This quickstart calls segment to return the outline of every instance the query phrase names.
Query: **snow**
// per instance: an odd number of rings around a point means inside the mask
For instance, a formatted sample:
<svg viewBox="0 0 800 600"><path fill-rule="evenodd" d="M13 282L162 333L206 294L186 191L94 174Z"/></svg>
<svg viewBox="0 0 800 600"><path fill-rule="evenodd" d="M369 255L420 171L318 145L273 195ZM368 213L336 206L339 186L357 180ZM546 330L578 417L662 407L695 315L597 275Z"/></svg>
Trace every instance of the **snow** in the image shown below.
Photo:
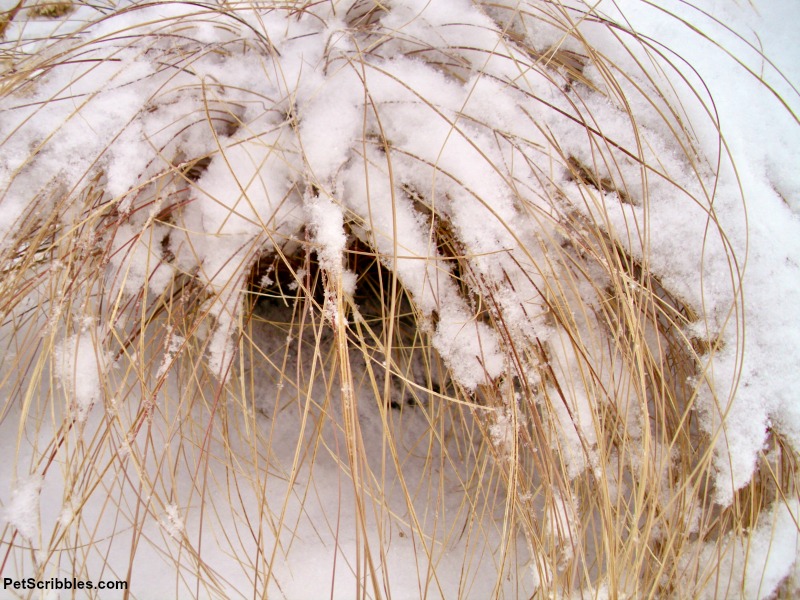
<svg viewBox="0 0 800 600"><path fill-rule="evenodd" d="M321 187L330 186L337 172L349 158L351 149L350 141L357 138L361 124L361 111L358 106L363 102L363 92L357 74L347 66L334 62L330 68L334 71L305 103L303 110L298 135L308 167L310 177Z"/></svg>
<svg viewBox="0 0 800 600"><path fill-rule="evenodd" d="M341 207L327 198L314 198L306 201L305 206L307 216L306 220L311 231L311 237L313 242L318 245L317 253L320 261L320 265L334 277L341 275L346 243L346 236L343 229L343 216Z"/></svg>
<svg viewBox="0 0 800 600"><path fill-rule="evenodd" d="M185 528L184 522L180 515L178 507L174 504L169 504L163 509L167 519L162 520L161 524L165 531L175 540L180 540Z"/></svg>
<svg viewBox="0 0 800 600"><path fill-rule="evenodd" d="M85 423L92 406L102 398L102 388L101 379L107 366L107 360L98 346L99 342L98 337L99 333L96 329L72 335L60 342L54 350L54 363L55 376L69 401L69 409L79 423Z"/></svg>
<svg viewBox="0 0 800 600"><path fill-rule="evenodd" d="M718 502L730 505L734 492L749 482L770 427L777 427L798 448L800 425L796 391L800 385L798 345L800 338L800 308L785 301L800 294L800 228L795 191L800 182L796 169L790 166L800 144L800 131L796 121L800 106L800 93L789 83L798 81L795 34L786 27L786 14L797 8L792 2L760 3L756 6L697 2L693 5L676 2L645 3L627 1L614 4L634 30L662 41L684 37L687 25L677 20L664 18L664 11L676 11L711 39L697 39L679 50L682 58L680 73L693 81L702 76L702 97L694 98L689 92L678 95L698 141L714 169L717 159L723 174L712 205L698 209L651 203L649 218L659 226L650 228L652 269L716 318L702 334L709 338L719 335L726 346L709 364L708 382L717 397L703 396L706 430L717 439ZM720 156L716 136L703 117L711 108L723 132L726 155ZM712 240L695 249L703 253L699 263L694 252L685 252L688 239L704 240L704 229ZM729 262L732 250L739 259L731 282ZM719 233L704 215L706 211L719 220ZM729 53L742 63L730 66ZM732 324L738 322L744 329L743 337ZM767 62L758 50L779 63ZM763 91L762 80L770 86L770 92ZM758 35L762 27L770 33ZM794 112L783 110L783 102Z"/></svg>
<svg viewBox="0 0 800 600"><path fill-rule="evenodd" d="M19 534L30 544L38 542L40 532L39 513L39 498L42 488L43 482L41 477L37 475L32 475L26 478L19 480L12 491L10 501L2 508L2 517L4 521L14 527Z"/></svg>
<svg viewBox="0 0 800 600"><path fill-rule="evenodd" d="M762 515L757 526L742 539L729 537L722 543L697 543L702 558L699 564L721 564L719 579L713 577L698 589L691 592L692 597L711 600L719 597L749 599L771 598L781 582L789 576L800 552L800 535L798 531L798 519L800 515L800 503L794 499L785 504L780 501L771 511ZM721 561L719 557L720 547L725 549ZM693 554L691 550L686 552L687 558Z"/></svg>

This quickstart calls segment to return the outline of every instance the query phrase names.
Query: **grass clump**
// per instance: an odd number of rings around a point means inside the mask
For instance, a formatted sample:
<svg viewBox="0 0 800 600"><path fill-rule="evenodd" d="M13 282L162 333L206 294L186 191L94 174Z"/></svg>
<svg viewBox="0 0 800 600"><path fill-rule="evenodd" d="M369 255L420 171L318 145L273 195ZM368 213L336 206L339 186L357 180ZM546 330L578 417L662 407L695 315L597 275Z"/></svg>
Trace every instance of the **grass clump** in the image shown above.
<svg viewBox="0 0 800 600"><path fill-rule="evenodd" d="M679 60L649 39L581 2L385 4L358 0L327 3L132 3L116 6L74 4L73 30L34 41L4 42L13 64L2 77L2 234L0 297L4 434L14 441L5 480L2 575L125 579L132 598L170 587L180 597L295 597L309 589L333 597L391 597L763 597L792 590L788 567L763 557L769 543L797 550L797 451L790 424L736 388L749 378L742 365L745 245L737 232L748 200L724 173L725 151L709 158L696 132L713 130L723 147L718 121L682 102L706 97L686 77ZM9 500L11 488L42 491L25 511Z"/></svg>

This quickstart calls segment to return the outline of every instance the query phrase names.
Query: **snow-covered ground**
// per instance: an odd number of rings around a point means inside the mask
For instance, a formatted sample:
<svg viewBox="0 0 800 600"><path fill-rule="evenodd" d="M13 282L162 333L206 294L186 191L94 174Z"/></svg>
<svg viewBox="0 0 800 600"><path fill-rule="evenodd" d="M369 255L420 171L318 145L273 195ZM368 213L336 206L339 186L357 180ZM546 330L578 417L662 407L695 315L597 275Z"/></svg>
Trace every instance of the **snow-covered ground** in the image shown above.
<svg viewBox="0 0 800 600"><path fill-rule="evenodd" d="M536 16L548 2L522 4L530 13L507 18L511 0L479 7L465 0L393 0L371 14L372 2L342 0L297 10L239 6L217 11L181 2L81 5L55 19L16 14L5 29L0 129L0 233L6 257L26 222L55 213L75 231L93 227L68 254L36 258L29 294L3 325L5 402L0 429L0 499L4 521L2 575L130 580L133 597L342 597L529 598L558 566L529 544L495 461L518 457L526 425L513 390L500 407L476 406L486 387L548 389L532 351L512 359L509 349L547 344L552 378L569 386L564 404L551 407L567 481L607 467L592 412L604 393L624 414L633 404L636 375L621 358L613 334L602 330L597 291L614 282L610 256L586 266L588 281L575 283L569 329L543 308L559 290L560 267L550 254L564 236L563 213L599 229L700 319L687 319L681 335L699 341L700 371L689 387L713 457L709 490L721 511L750 483L771 434L780 435L789 453L800 451L800 120L800 54L794 30L800 8L793 0L759 2L600 0L591 12L577 0L564 0L558 27ZM720 564L721 580L739 577L730 589L705 580L690 589L698 597L768 598L785 578L798 576L798 497L776 499L747 530L686 543L687 562L714 563L719 547L732 547ZM340 348L369 317L343 308L357 303L367 282L347 254L353 243L372 249L406 292L431 348L390 365L373 344ZM242 305L253 266L265 256L294 254L303 244L310 248L327 282L319 311L299 319L290 304L263 302L245 326ZM208 331L163 331L153 340L130 332L153 298L178 296L175 285L188 273L207 295ZM558 548L580 508L555 492L557 512L544 518ZM96 251L105 256L94 278L80 271ZM404 392L385 380L387 368L414 383ZM304 264L292 264L292 287L312 279ZM446 250L434 230L444 221L457 246ZM463 402L444 405L448 376ZM274 289L276 272L259 272L261 289ZM636 414L628 427L646 429L649 416ZM558 55L551 72L530 63ZM618 88L596 64L614 65ZM585 61L585 46L595 48L604 61ZM233 332L245 327L252 345L238 343ZM585 43L563 34L570 21ZM118 224L102 229L111 205ZM405 407L387 409L384 391ZM18 372L30 363L46 372ZM462 282L453 275L462 255ZM491 310L474 299L492 298Z"/></svg>

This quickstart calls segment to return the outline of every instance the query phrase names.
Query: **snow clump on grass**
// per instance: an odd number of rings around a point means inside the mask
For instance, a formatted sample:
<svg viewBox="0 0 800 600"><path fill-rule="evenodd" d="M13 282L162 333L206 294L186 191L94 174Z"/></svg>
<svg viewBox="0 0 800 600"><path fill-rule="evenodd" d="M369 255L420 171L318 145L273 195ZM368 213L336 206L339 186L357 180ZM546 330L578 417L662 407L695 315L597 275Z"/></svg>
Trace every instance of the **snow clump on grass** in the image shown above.
<svg viewBox="0 0 800 600"><path fill-rule="evenodd" d="M39 510L39 498L42 487L42 478L34 475L25 479L18 481L12 492L10 500L4 507L2 512L3 520L14 528L14 529L28 544L37 541L40 533Z"/></svg>

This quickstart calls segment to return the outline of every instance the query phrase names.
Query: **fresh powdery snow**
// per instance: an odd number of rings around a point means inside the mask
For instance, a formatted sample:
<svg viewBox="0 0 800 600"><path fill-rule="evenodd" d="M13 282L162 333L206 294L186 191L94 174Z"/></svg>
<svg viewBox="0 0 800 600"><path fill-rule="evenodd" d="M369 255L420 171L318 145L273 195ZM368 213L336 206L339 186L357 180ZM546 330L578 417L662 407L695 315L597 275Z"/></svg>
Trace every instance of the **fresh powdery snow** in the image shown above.
<svg viewBox="0 0 800 600"><path fill-rule="evenodd" d="M70 399L70 408L78 422L85 422L88 414L93 405L101 399L101 384L100 380L106 361L98 352L98 342L96 332L85 332L71 336L57 345L54 352L55 368L55 375L66 397Z"/></svg>
<svg viewBox="0 0 800 600"><path fill-rule="evenodd" d="M202 540L196 566L167 592L193 596L197 574L211 568L218 587L247 598L253 585L289 598L354 597L364 544L379 548L391 597L530 597L553 568L519 537L506 533L503 493L497 491L496 510L470 516L464 465L439 465L417 446L430 425L422 415L405 417L400 444L409 454L383 464L385 417L373 406L359 415L368 465L390 489L413 496L412 509L399 501L365 515L343 473L347 395L321 383L289 409L283 381L256 376L264 417L235 426L271 428L269 451L218 444L216 425L208 425L206 453L179 445L185 423L168 407L163 428L153 424L153 407L180 401L181 390L168 371L191 340L171 331L163 349L116 334L112 324L80 321L78 311L89 305L117 320L120 305L145 313L148 298L177 296L177 282L192 277L211 327L190 333L205 344L206 366L221 385L253 366L237 354L248 279L261 258L311 248L334 293L355 298L360 277L345 266L348 245L370 247L407 292L421 328L464 394L478 394L481 386L531 373L524 386L555 389L533 372L544 361L567 394L543 412L556 424L568 481L617 460L597 452L596 401L616 402L624 415L635 403L624 395L632 376L618 361L613 338L600 330L598 293L608 282L559 281L566 270L549 259L564 235L563 214L591 223L700 317L680 333L701 342L695 391L700 428L712 442L714 503L725 508L752 478L771 431L782 435L789 452L800 452L800 93L800 53L795 30L800 10L793 0L756 2L600 0L576 31L631 79L609 91L603 73L589 63L570 84L602 91L577 101L536 68L514 36L525 35L538 52L580 50L561 30L535 18L539 0L503 30L493 14L517 2L391 0L371 17L360 0L339 0L292 11L241 7L208 11L203 3L82 3L60 20L15 18L6 25L3 43L29 62L29 78L0 91L0 249L8 250L23 223L55 213L64 227L80 228L113 208L117 225L99 227L75 256L106 252L101 280L63 309L29 307L46 334L28 344L50 344L52 398L67 398L64 408L43 408L32 391L3 413L1 449L20 467L3 466L0 493L3 521L38 552L70 526L95 527L75 511L97 511L97 554L86 561L124 578L131 559L101 539L116 526L108 505L86 488L86 498L59 497L84 467L58 457L37 435L52 434L57 443L81 445L59 429L36 424L36 411L104 436L101 420L122 409L102 396L114 381L146 375L125 371L119 358L162 353L153 363L160 389L139 400L146 405L124 444L148 434L147 446L164 450L170 470L150 454L127 464L130 479L154 469L177 490L175 498L148 496L151 480L139 490L120 490L96 459L91 476L114 503L158 516L139 526L150 547L137 537L127 543L138 550L136 598L163 592L158 576L181 559L181 540ZM694 590L699 597L767 598L798 569L798 501L776 499L749 530L717 541L692 540L686 551L696 564L715 563L718 544L732 545L715 578L738 582L721 591L712 580ZM264 461L252 489L228 493L231 514L217 514L218 528L203 524L204 496L191 485L201 464L219 486L227 478L225 462ZM498 453L513 457L523 422L512 399L485 427ZM545 518L565 562L569 560L569 528L580 521L580 500L555 490L557 510ZM661 50L660 56L620 37L601 17L626 25ZM588 376L573 331L599 355L596 379ZM356 377L383 386L366 350ZM273 359L285 372L314 373L317 357L307 365ZM563 287L588 309L550 304ZM274 539L274 557L247 557L264 539ZM196 411L216 417L231 407L217 398ZM666 124L693 141L702 156L680 146ZM677 112L641 93L657 85ZM241 545L242 557L213 550L232 538ZM583 1L563 1L566 16L588 11ZM380 28L353 33L358 12ZM628 431L645 429L652 415L635 414ZM268 532L254 513L269 497ZM437 489L429 470L442 468L448 489ZM17 325L4 323L3 342L11 349ZM461 447L444 432L435 436L442 448ZM548 356L508 350L549 346ZM444 514L429 513L425 498L436 498ZM55 271L70 257L43 257ZM355 523L367 523L372 533L359 540ZM641 75L643 65L664 79L650 81ZM626 189L611 189L610 179L632 182ZM321 457L304 463L305 444ZM440 560L427 566L424 550ZM558 211L543 198L559 197ZM591 178L598 194L584 193Z"/></svg>
<svg viewBox="0 0 800 600"><path fill-rule="evenodd" d="M708 221L705 210L675 210L674 206L650 203L651 268L715 318L702 333L715 335L727 320L742 322L744 335L738 338L734 327L727 326L723 339L726 346L708 368L709 384L730 403L718 405L708 399L705 425L711 433L720 429L716 465L727 484L717 487L719 501L730 504L733 491L748 483L769 428L776 427L797 445L800 441L800 353L800 306L791 300L800 296L800 210L796 164L800 143L800 98L796 86L800 80L796 33L788 27L789 16L797 13L796 2L758 2L754 8L719 2L699 2L696 9L678 0L654 3L627 0L614 3L619 12L609 6L611 17L624 15L633 29L668 46L671 40L684 39L687 24L664 16L666 11L677 12L687 22L707 33L710 39L691 38L675 48L685 62L680 75L697 82L701 76L705 92L698 99L684 93L680 99L692 123L703 123L702 114L709 110L718 121L727 148L720 148L709 124L695 134L712 165L723 173L712 209L720 224L720 233ZM703 246L702 262L698 264L694 241L722 234L726 236ZM739 260L733 283L728 262L731 249ZM727 309L741 292L736 313ZM742 63L732 66L729 54Z"/></svg>
<svg viewBox="0 0 800 600"><path fill-rule="evenodd" d="M34 475L18 481L11 493L10 498L4 507L2 514L3 520L14 528L29 544L36 543L40 534L39 521L39 498L42 487L42 477Z"/></svg>

